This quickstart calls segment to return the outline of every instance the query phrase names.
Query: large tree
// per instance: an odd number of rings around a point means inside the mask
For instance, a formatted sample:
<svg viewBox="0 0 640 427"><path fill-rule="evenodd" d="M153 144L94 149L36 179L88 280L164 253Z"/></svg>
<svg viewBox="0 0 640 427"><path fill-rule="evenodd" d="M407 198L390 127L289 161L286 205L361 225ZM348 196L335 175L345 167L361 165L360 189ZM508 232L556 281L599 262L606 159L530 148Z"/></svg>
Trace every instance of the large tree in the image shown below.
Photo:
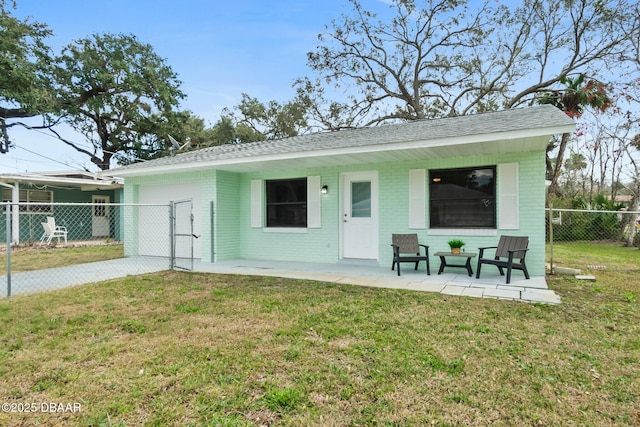
<svg viewBox="0 0 640 427"><path fill-rule="evenodd" d="M6 152L9 148L8 128L20 124L16 120L52 112L59 111L55 98L55 93L51 79L52 63L49 49L45 41L51 32L46 25L28 20L19 20L11 15L10 10L14 4L1 1L0 6L0 152Z"/></svg>
<svg viewBox="0 0 640 427"><path fill-rule="evenodd" d="M142 158L150 157L163 148L167 129L154 126L169 119L184 94L180 91L177 76L165 60L156 54L151 45L140 42L132 35L120 35L104 34L77 41L67 46L57 60L56 80L59 86L61 101L65 109L67 122L91 143L92 148L65 140L68 145L90 157L91 161L103 170L110 168L112 157L129 163L132 152Z"/></svg>
<svg viewBox="0 0 640 427"><path fill-rule="evenodd" d="M300 95L316 114L316 120L329 128L375 124L392 120L408 120L460 115L512 107L533 102L538 95L558 86L565 77L582 74L592 77L611 72L622 73L633 62L628 53L634 52L640 37L638 2L627 0L570 0L566 1L526 0L504 4L487 0L483 2L459 0L390 0L390 18L380 18L357 0L350 0L352 12L335 19L320 36L317 48L308 54L308 65L317 77L298 80L297 86ZM343 92L350 94L347 100L329 102L331 94Z"/></svg>
<svg viewBox="0 0 640 427"><path fill-rule="evenodd" d="M220 118L211 129L206 129L206 134L209 139L207 143L199 146L246 143L294 136L310 131L307 121L307 107L298 100L291 101L283 104L274 100L264 103L255 98L243 92L241 102L233 108L224 108Z"/></svg>
<svg viewBox="0 0 640 427"><path fill-rule="evenodd" d="M204 122L189 112L177 112L179 101L183 96L177 76L164 59L158 56L150 45L140 42L132 35L96 35L70 43L58 56L53 55L46 42L52 31L44 24L15 18L10 12L16 3L0 0L0 152L6 152L10 147L9 128L19 125L27 126L21 119L38 116L42 118L42 123L36 126L30 121L28 127L48 129L63 142L84 154L100 169L109 169L113 160L123 163L165 155L169 135L187 135L199 144L204 138ZM65 122L85 137L86 141L64 139L58 132L58 125Z"/></svg>
<svg viewBox="0 0 640 427"><path fill-rule="evenodd" d="M204 120L189 111L170 111L154 114L136 124L136 138L121 146L116 156L119 165L124 165L141 161L149 160L209 146L211 140L212 130L206 128ZM177 149L171 139L181 146Z"/></svg>
<svg viewBox="0 0 640 427"><path fill-rule="evenodd" d="M222 116L236 124L236 137L239 142L249 142L270 139L276 139L298 135L308 130L306 106L297 100L292 101L282 104L274 100L264 103L255 98L243 92L241 103L232 109L225 109Z"/></svg>

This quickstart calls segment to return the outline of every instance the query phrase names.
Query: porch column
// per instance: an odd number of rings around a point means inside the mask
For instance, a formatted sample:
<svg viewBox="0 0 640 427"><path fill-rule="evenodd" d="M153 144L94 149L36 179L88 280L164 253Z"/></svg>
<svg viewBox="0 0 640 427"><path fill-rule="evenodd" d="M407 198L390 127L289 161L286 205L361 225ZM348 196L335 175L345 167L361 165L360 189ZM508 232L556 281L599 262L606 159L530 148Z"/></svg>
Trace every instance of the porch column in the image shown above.
<svg viewBox="0 0 640 427"><path fill-rule="evenodd" d="M11 243L16 245L19 244L20 239L19 234L20 227L19 226L19 206L17 205L19 202L19 186L17 183L11 184L0 182L0 186L3 187L10 188L11 190L12 212L11 210L12 218ZM7 235L10 230L6 230Z"/></svg>

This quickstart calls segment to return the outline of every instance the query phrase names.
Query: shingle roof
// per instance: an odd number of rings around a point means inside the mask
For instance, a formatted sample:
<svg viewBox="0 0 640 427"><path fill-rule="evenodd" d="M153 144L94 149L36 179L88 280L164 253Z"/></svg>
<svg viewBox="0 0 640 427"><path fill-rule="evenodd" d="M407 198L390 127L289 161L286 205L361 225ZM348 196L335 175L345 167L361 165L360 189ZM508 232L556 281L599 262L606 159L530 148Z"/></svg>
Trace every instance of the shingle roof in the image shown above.
<svg viewBox="0 0 640 427"><path fill-rule="evenodd" d="M114 174L135 169L176 165L247 158L254 158L258 156L288 155L296 153L344 148L378 147L384 145L425 141L442 140L481 135L528 131L534 129L549 129L574 125L574 121L552 105L542 105L534 107L508 110L472 115L438 119L422 120L332 132L317 133L261 142L215 146L122 167L111 171Z"/></svg>

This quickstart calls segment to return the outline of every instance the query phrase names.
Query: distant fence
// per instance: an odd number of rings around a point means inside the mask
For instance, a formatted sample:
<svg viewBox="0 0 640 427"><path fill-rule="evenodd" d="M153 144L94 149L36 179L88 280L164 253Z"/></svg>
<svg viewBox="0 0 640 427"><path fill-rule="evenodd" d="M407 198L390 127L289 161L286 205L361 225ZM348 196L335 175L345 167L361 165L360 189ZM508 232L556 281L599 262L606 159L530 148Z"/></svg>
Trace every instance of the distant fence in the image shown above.
<svg viewBox="0 0 640 427"><path fill-rule="evenodd" d="M575 210L569 209L555 209L551 207L546 209L546 239L547 245L546 258L552 269L562 248L562 253L566 253L566 248L589 245L599 246L600 251L593 251L601 254L600 259L590 261L594 268L604 267L607 249L625 247L638 254L637 265L632 262L626 264L622 263L617 264L617 269L627 269L640 270L640 213L636 211Z"/></svg>
<svg viewBox="0 0 640 427"><path fill-rule="evenodd" d="M176 210L172 204L54 203L8 203L3 206L3 217L0 223L0 296L10 296L57 289L74 285L101 281L124 276L165 270L175 267L175 254L192 253L192 248L175 248L175 230L184 234L185 227L176 224ZM177 211L183 217L182 222L189 221L189 212Z"/></svg>

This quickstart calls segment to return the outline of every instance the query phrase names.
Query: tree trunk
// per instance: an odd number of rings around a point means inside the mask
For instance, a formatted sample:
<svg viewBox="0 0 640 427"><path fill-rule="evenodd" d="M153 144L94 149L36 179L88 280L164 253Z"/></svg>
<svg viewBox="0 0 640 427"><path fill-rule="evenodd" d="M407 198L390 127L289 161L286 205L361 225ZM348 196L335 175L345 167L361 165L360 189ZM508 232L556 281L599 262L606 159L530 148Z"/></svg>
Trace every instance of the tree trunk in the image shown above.
<svg viewBox="0 0 640 427"><path fill-rule="evenodd" d="M551 183L548 190L548 195L554 195L561 196L562 194L559 188L558 183L559 176L564 162L564 153L570 137L570 133L566 133L562 135L560 144L558 150L556 161L551 178Z"/></svg>
<svg viewBox="0 0 640 427"><path fill-rule="evenodd" d="M626 222L625 228L628 228L628 232L626 235L626 246L630 247L634 246L635 239L637 234L636 223L638 219L638 214L633 214L625 215L627 221ZM637 212L640 208L640 202L639 197L640 193L640 184L637 183L628 209L632 212ZM640 250L640 244L639 247Z"/></svg>
<svg viewBox="0 0 640 427"><path fill-rule="evenodd" d="M102 171L108 170L110 167L110 161L112 157L112 154L110 153L103 152L103 158L96 157L92 158L93 163L97 165Z"/></svg>

